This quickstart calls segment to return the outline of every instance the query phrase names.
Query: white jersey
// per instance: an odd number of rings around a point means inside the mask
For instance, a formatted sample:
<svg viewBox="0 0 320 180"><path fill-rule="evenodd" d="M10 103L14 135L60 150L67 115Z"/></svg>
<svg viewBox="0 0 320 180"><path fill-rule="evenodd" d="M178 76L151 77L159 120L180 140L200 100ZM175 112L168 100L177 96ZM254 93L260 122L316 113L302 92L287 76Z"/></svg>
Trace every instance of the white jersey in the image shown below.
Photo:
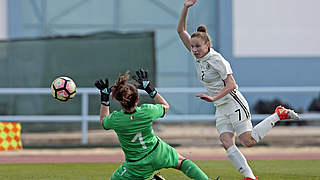
<svg viewBox="0 0 320 180"><path fill-rule="evenodd" d="M198 78L203 85L207 90L210 96L214 96L218 93L223 89L225 85L225 81L224 81L227 77L228 74L232 74L232 70L230 65L228 61L227 61L217 52L213 49L211 48L209 52L203 57L198 59L194 62L197 72L197 74ZM215 106L217 106L223 104L228 101L232 99L232 95L228 94L227 95L214 102Z"/></svg>

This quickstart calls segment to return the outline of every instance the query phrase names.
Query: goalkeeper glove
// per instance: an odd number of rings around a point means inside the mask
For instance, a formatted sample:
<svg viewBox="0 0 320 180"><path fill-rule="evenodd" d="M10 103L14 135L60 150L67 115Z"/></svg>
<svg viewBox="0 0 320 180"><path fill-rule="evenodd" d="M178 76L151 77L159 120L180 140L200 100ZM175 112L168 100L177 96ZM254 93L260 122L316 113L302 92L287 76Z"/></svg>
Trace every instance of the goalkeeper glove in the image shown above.
<svg viewBox="0 0 320 180"><path fill-rule="evenodd" d="M108 87L109 85L108 79L106 77L105 82L101 79L96 81L94 84L96 87L96 88L100 90L101 100L101 104L106 105L104 106L108 106L110 105L109 98L109 97L111 93L111 88Z"/></svg>
<svg viewBox="0 0 320 180"><path fill-rule="evenodd" d="M151 98L154 98L157 93L157 91L152 86L149 80L148 79L148 72L142 69L138 70L140 71L136 71L136 75L138 76L133 76L133 79L138 82L139 85L138 88L144 90L148 93Z"/></svg>

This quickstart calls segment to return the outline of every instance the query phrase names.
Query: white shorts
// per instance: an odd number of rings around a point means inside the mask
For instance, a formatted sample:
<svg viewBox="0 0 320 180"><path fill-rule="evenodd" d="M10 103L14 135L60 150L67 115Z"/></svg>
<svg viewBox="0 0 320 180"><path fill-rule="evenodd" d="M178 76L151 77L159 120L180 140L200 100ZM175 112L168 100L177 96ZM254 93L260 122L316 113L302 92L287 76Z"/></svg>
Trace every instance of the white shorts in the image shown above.
<svg viewBox="0 0 320 180"><path fill-rule="evenodd" d="M234 91L230 93L233 98L233 99L221 105L217 106L216 107L216 124L217 130L220 136L223 132L228 132L235 133L238 135L248 131L252 131L251 115L247 101L245 99L239 91Z"/></svg>

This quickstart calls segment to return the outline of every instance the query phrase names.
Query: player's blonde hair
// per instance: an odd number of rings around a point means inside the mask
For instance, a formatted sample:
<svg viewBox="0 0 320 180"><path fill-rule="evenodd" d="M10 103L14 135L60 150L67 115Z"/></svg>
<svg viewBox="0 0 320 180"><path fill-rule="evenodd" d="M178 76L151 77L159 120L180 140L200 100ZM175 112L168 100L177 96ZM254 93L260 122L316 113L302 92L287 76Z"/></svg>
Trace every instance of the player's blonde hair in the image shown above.
<svg viewBox="0 0 320 180"><path fill-rule="evenodd" d="M118 78L117 82L115 83L111 89L112 89L112 98L114 98L119 101L122 107L126 110L128 110L135 106L138 96L138 92L136 87L133 85L127 82L130 76L129 73L129 71L127 71L124 75L120 75Z"/></svg>

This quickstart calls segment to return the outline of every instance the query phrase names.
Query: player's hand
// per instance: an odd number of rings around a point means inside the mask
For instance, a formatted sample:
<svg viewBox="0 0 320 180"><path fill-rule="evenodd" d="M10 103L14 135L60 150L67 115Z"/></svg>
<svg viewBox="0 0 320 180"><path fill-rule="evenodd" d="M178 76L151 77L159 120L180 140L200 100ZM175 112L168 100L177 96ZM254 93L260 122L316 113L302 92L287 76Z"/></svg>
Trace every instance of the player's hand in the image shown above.
<svg viewBox="0 0 320 180"><path fill-rule="evenodd" d="M184 2L184 6L188 8L194 5L197 1L198 0L187 0Z"/></svg>
<svg viewBox="0 0 320 180"><path fill-rule="evenodd" d="M200 99L204 100L208 102L213 102L214 101L213 97L210 96L206 94L198 94L195 96L200 97Z"/></svg>
<svg viewBox="0 0 320 180"><path fill-rule="evenodd" d="M138 88L143 90L147 89L145 88L150 85L150 81L148 79L148 72L142 69L138 69L140 70L136 71L136 75L133 76L133 79L137 82L138 82L139 85Z"/></svg>
<svg viewBox="0 0 320 180"><path fill-rule="evenodd" d="M136 76L131 77L139 84L138 88L146 91L150 96L150 97L154 98L157 93L157 91L152 86L149 80L148 79L148 72L142 69L139 69L139 71L136 71Z"/></svg>
<svg viewBox="0 0 320 180"><path fill-rule="evenodd" d="M109 97L111 93L111 88L109 88L109 82L107 77L104 82L102 79L95 81L94 86L95 84L96 88L100 90L101 98L101 104L106 105L104 106L108 106L110 105L109 98Z"/></svg>

